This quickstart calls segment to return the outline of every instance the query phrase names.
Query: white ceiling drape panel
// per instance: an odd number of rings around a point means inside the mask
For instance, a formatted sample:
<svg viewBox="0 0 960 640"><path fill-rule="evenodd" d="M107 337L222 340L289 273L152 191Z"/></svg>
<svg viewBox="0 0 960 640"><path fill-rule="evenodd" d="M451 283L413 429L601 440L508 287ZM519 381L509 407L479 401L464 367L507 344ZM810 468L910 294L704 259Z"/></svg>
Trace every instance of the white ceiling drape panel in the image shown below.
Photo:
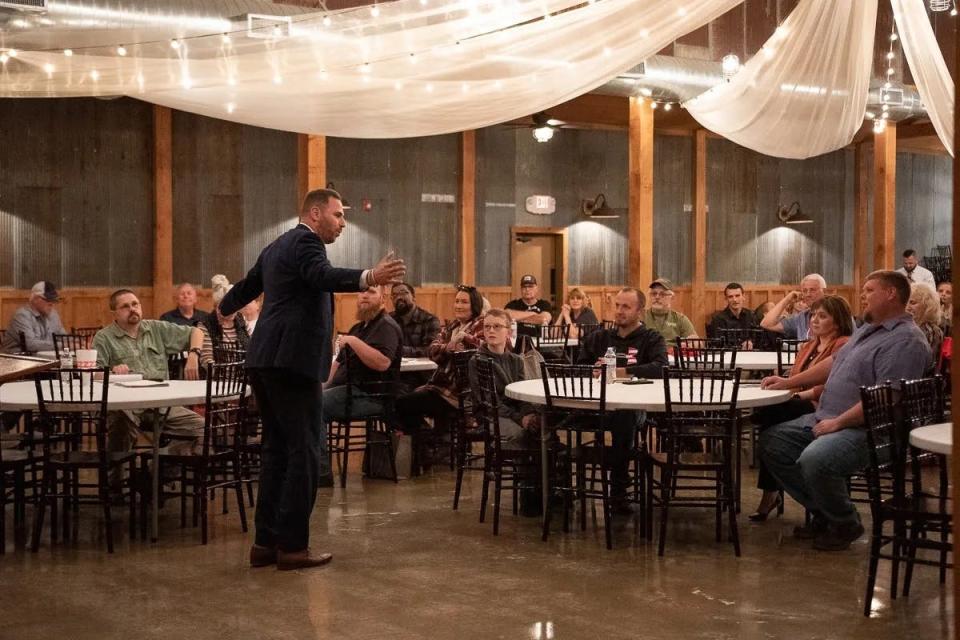
<svg viewBox="0 0 960 640"><path fill-rule="evenodd" d="M950 154L954 156L954 83L951 77L931 26L923 0L891 0L896 23L905 57L910 68L928 115L940 139Z"/></svg>
<svg viewBox="0 0 960 640"><path fill-rule="evenodd" d="M69 58L60 51L23 51L4 65L0 79L0 97L50 97L127 95L186 111L247 124L297 132L349 137L388 138L432 135L478 128L528 115L584 94L652 55L677 38L724 14L743 0L604 0L590 4L579 0L464 0L423 6L419 0L400 0L379 6L379 16L372 17L368 7L332 15L327 26L322 13L294 16L288 36L262 39L235 32L227 41L219 33L186 40L175 50L168 41L133 45L119 31L109 47L76 51ZM117 55L116 46L125 42L126 56Z"/></svg>
<svg viewBox="0 0 960 640"><path fill-rule="evenodd" d="M834 151L850 143L863 122L871 77L877 0L803 0L764 46L732 79L685 103L692 116L706 128L752 150L776 157L801 159Z"/></svg>

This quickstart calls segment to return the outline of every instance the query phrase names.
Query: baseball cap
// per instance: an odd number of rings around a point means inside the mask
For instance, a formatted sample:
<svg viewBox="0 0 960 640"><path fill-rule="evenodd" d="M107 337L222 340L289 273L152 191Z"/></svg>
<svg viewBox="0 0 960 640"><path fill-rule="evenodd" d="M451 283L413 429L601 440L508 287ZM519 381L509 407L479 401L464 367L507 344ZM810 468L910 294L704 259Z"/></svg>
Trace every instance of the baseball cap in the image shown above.
<svg viewBox="0 0 960 640"><path fill-rule="evenodd" d="M655 287L660 287L668 291L672 291L673 289L672 283L667 279L663 278L658 278L652 282L649 286L650 290Z"/></svg>
<svg viewBox="0 0 960 640"><path fill-rule="evenodd" d="M32 286L31 293L32 296L39 296L50 302L58 302L60 299L55 286L52 282L46 281L41 281Z"/></svg>
<svg viewBox="0 0 960 640"><path fill-rule="evenodd" d="M537 281L535 277L531 274L527 274L521 277L520 284L521 287L531 285L536 285Z"/></svg>

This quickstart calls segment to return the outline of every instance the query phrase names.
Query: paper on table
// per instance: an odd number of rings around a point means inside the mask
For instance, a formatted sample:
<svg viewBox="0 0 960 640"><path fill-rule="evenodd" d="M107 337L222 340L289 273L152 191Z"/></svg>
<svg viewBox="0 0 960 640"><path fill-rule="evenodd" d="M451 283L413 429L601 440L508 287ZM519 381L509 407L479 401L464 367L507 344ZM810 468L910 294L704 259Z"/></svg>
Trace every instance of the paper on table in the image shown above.
<svg viewBox="0 0 960 640"><path fill-rule="evenodd" d="M168 381L142 380L130 380L128 381L118 382L117 385L130 388L138 388L161 387L169 386Z"/></svg>

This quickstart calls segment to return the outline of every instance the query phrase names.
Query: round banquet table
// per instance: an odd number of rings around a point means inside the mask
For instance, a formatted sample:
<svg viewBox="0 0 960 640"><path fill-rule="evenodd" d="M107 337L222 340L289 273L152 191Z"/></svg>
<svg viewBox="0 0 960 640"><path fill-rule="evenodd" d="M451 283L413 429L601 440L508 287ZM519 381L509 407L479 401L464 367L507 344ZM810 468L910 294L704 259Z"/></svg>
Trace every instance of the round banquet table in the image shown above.
<svg viewBox="0 0 960 640"><path fill-rule="evenodd" d="M736 367L744 370L775 371L778 367L777 356L777 352L773 351L738 351L736 357ZM671 366L676 366L674 357L671 355L667 357Z"/></svg>
<svg viewBox="0 0 960 640"><path fill-rule="evenodd" d="M125 387L111 382L107 399L108 411L132 410L157 410L178 406L204 404L206 400L206 381L171 380L166 382L166 386L148 387ZM35 383L31 381L10 383L0 386L0 409L7 411L38 410L38 404ZM159 443L164 413L157 411L159 419L152 420L153 426L153 504L157 506L159 495ZM156 542L158 535L158 509L154 508L152 512L152 539ZM100 383L94 383L95 394L99 393ZM220 402L231 398L220 398Z"/></svg>
<svg viewBox="0 0 960 640"><path fill-rule="evenodd" d="M662 380L654 380L651 384L629 385L614 383L606 386L606 407L611 410L627 410L657 412L666 411L665 393ZM793 395L793 391L762 390L759 385L741 384L738 391L737 408L742 409L778 404L786 401ZM505 389L504 394L510 398L538 405L546 405L546 396L542 379L533 379L510 383ZM549 433L546 427L545 420L541 419L541 461L543 500L545 506L549 497L549 482L547 465ZM582 399L584 400L554 400L554 406L574 409L581 408L588 409L597 404L598 400ZM684 405L684 410L691 411L707 409L718 405ZM671 397L679 397L679 381L672 381L671 385L676 387L678 392ZM736 481L739 487L739 477Z"/></svg>
<svg viewBox="0 0 960 640"><path fill-rule="evenodd" d="M952 423L939 423L915 428L910 431L909 439L912 446L939 454L948 455L952 455Z"/></svg>

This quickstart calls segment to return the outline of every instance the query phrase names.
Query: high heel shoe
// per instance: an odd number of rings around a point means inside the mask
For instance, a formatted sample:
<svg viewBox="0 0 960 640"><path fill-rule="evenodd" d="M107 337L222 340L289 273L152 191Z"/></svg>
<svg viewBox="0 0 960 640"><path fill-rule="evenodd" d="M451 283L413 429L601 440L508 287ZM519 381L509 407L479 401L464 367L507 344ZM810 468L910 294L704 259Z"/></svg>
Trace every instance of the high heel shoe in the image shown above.
<svg viewBox="0 0 960 640"><path fill-rule="evenodd" d="M748 516L749 520L755 522L761 522L766 521L769 515L780 507L782 503L781 497L778 494L775 499L771 504L769 508L765 511L758 510Z"/></svg>

